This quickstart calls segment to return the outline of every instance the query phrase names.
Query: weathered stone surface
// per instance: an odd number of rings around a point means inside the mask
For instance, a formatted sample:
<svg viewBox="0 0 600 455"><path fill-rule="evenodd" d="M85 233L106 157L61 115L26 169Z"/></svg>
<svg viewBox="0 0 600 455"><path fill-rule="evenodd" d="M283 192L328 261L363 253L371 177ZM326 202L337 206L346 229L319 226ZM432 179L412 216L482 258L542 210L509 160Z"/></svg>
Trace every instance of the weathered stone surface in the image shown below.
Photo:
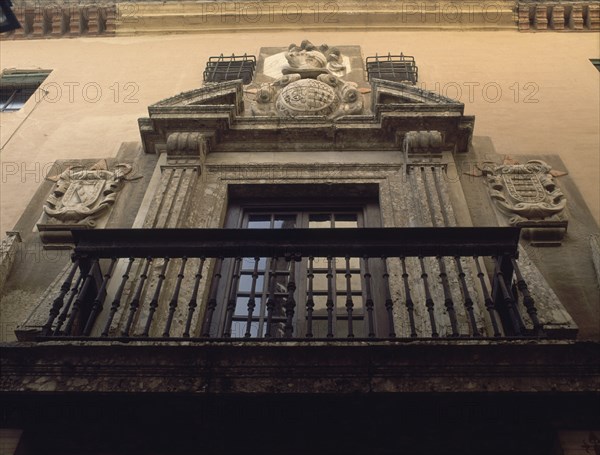
<svg viewBox="0 0 600 455"><path fill-rule="evenodd" d="M590 247L592 256L592 260L594 265L597 277L597 283L600 288L600 234L597 234L590 236Z"/></svg>
<svg viewBox="0 0 600 455"><path fill-rule="evenodd" d="M10 273L15 257L18 246L18 244L22 241L19 232L10 230L2 240L0 244L0 293Z"/></svg>
<svg viewBox="0 0 600 455"><path fill-rule="evenodd" d="M92 393L116 391L134 393L181 392L191 394L218 394L301 393L322 394L438 392L570 392L600 390L600 366L597 355L598 343L522 342L422 342L347 343L343 342L272 342L154 343L132 342L128 343L76 342L26 343L3 345L1 390L7 392L69 392Z"/></svg>

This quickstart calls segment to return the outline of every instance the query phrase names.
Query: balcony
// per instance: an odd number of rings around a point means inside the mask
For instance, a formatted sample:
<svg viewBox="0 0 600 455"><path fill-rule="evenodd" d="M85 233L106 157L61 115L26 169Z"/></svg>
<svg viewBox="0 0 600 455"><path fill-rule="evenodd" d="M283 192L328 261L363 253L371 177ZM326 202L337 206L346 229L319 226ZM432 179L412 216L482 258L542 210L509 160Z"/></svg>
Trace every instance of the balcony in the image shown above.
<svg viewBox="0 0 600 455"><path fill-rule="evenodd" d="M49 317L36 341L96 340L135 341L304 341L467 340L542 338L546 336L536 310L536 305L519 265L517 249L520 231L516 228L364 228L360 229L166 229L148 230L114 229L72 232L76 244L71 265L57 294L47 304Z"/></svg>

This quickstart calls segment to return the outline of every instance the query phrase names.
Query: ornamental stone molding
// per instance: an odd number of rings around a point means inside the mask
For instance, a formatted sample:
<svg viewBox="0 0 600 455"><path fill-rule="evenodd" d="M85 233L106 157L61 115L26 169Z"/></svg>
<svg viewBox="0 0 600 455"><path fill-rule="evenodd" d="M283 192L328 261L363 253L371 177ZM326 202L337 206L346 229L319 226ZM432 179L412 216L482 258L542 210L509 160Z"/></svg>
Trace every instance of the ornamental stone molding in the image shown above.
<svg viewBox="0 0 600 455"><path fill-rule="evenodd" d="M596 1L567 1L565 2L531 1L519 2L517 6L518 27L519 31L596 31L600 30L600 4Z"/></svg>

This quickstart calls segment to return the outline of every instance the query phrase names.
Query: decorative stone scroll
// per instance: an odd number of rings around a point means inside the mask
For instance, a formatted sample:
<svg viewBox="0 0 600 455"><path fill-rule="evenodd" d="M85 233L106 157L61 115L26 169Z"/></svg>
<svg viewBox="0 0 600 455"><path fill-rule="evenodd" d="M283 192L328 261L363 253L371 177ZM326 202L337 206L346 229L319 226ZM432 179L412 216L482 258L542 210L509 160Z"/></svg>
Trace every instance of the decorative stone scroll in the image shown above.
<svg viewBox="0 0 600 455"><path fill-rule="evenodd" d="M506 164L484 163L482 171L491 197L495 205L502 214L508 217L508 224L532 229L529 234L543 234L559 241L566 231L568 222L565 210L567 200L550 173L552 167L543 161L537 160L531 160L524 164Z"/></svg>
<svg viewBox="0 0 600 455"><path fill-rule="evenodd" d="M441 132L433 130L431 131L409 131L405 133L402 142L402 148L405 158L406 164L414 164L422 162L429 162L441 159L442 148L444 144L444 140Z"/></svg>
<svg viewBox="0 0 600 455"><path fill-rule="evenodd" d="M270 83L265 83L261 85L257 92L255 100L252 104L251 109L253 116L277 116L285 118L292 118L304 116L323 116L330 119L334 119L347 115L359 114L363 112L364 104L363 96L355 83L345 81L340 78L346 73L342 55L338 49L322 45L318 48L305 39L300 46L290 45L285 55L288 64L280 69L283 76Z"/></svg>
<svg viewBox="0 0 600 455"><path fill-rule="evenodd" d="M166 144L167 150L168 157L176 156L198 157L203 161L209 151L209 141L206 135L198 132L174 132L168 136Z"/></svg>

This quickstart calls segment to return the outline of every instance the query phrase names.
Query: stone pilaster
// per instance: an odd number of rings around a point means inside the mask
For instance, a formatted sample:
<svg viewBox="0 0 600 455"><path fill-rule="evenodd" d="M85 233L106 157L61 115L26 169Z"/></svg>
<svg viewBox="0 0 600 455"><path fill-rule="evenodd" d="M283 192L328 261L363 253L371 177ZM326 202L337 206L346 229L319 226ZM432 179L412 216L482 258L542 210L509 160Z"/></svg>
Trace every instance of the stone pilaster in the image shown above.
<svg viewBox="0 0 600 455"><path fill-rule="evenodd" d="M185 226L190 204L197 189L197 184L202 171L208 150L208 140L204 134L191 132L176 132L169 135L166 142L167 147L166 162L160 163L160 180L154 188L154 194L142 224L142 228L179 228ZM161 336L167 316L169 301L172 296L176 278L181 266L181 259L171 259L168 264L163 282L157 311L154 315L150 332L150 336ZM165 258L155 258L149 268L141 304L130 333L137 336L143 332L149 313L148 302L152 297L159 283L159 277L165 263ZM189 259L184 272L185 284L181 290L177 309L172 326L172 332L181 334L187 313L187 305L191 295L193 278L198 269L199 259ZM121 306L113 321L111 332L118 333L124 328L128 315L130 301L139 282L144 265L144 261L138 259L130 274L131 278L123 296ZM126 260L121 260L114 276L120 278L126 266ZM101 332L106 312L95 326L96 336ZM108 290L109 294L113 294L117 286L118 278ZM194 318L194 328L201 311L197 311ZM205 281L208 274L204 271Z"/></svg>
<svg viewBox="0 0 600 455"><path fill-rule="evenodd" d="M186 212L191 193L201 173L208 151L208 141L205 135L199 133L177 132L167 136L167 162L161 166L161 178L143 224L143 228L168 228L181 227L183 218Z"/></svg>

